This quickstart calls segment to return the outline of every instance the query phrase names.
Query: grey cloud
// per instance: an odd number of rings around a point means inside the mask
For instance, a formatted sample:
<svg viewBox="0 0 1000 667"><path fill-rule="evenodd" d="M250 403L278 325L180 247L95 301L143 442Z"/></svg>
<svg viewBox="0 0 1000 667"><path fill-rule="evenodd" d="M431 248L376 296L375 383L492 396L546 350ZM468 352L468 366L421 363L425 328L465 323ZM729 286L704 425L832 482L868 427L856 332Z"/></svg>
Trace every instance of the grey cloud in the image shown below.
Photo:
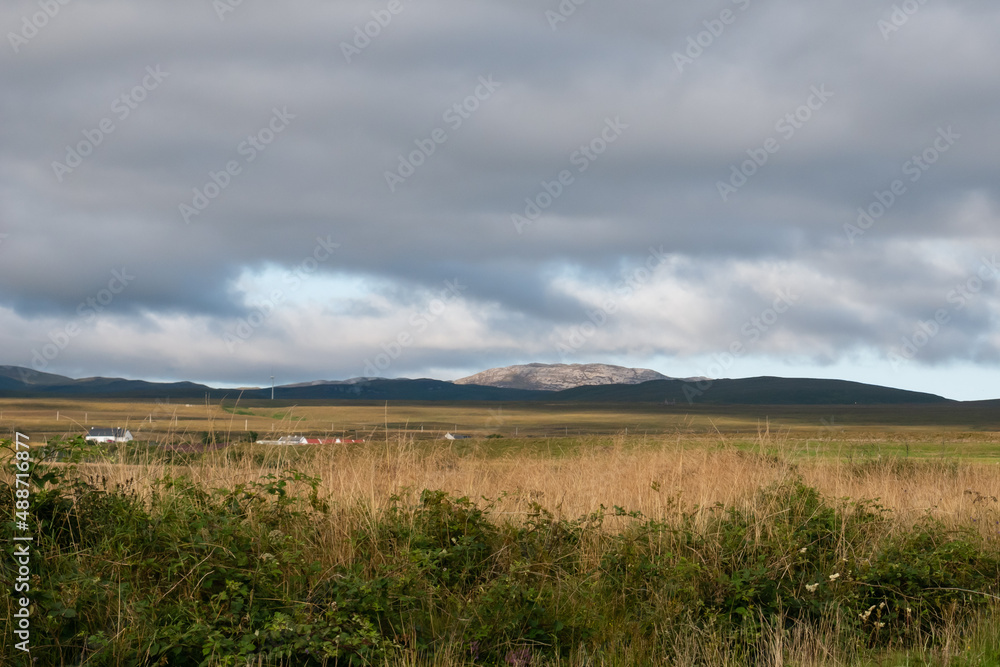
<svg viewBox="0 0 1000 667"><path fill-rule="evenodd" d="M883 354L945 298L963 270L944 270L927 249L934 240L972 249L996 246L999 196L995 118L1000 92L994 77L1000 10L987 1L926 5L887 40L876 23L890 15L892 4L852 2L821 6L781 1L678 6L660 3L586 3L553 30L546 15L558 2L409 2L348 65L341 49L385 2L244 4L220 21L208 2L153 3L139 12L123 1L76 0L16 54L5 43L0 72L0 234L0 303L26 320L73 316L80 301L102 289L113 268L134 267L137 279L114 303L114 315L139 324L148 316L213 318L218 329L249 312L231 286L244 271L294 267L309 255L318 235L341 243L341 253L317 269L319 276L351 275L370 282L373 296L389 296L394 309L419 305L443 280L458 277L470 285L466 299L497 334L523 333L529 352L544 354L554 328L577 322L587 306L583 297L556 289L555 277L568 270L607 287L659 245L685 261L675 270L691 289L705 289L705 310L731 314L699 338L725 346L746 315L763 303L733 268L736 264L808 266L819 276L803 304L782 321L783 331L826 362L867 349ZM998 350L986 336L997 315L992 285L960 312L917 360L929 364L967 358L994 364ZM852 245L844 229L896 179L908 179L904 165L950 126L962 136ZM418 344L399 368L456 367L512 358L518 351L462 340L455 358ZM510 219L565 169L574 179L525 233L518 235ZM107 116L116 128L60 183L51 165ZM773 136L781 145L728 201L721 201L718 185ZM384 177L439 127L448 138L392 193ZM571 154L599 135L606 119L620 117L630 128L580 173ZM680 73L673 57L727 7L736 18ZM188 225L179 210L232 160L241 171ZM171 74L123 119L111 105L157 65ZM503 85L454 129L443 116L490 74ZM825 86L835 94L788 138L775 125L805 102L813 86ZM267 126L275 106L296 118L250 163L241 143ZM356 300L330 311L336 318L391 316ZM625 335L643 328L643 321L621 322L619 349L646 349L656 344ZM24 1L0 9L0 26L13 31L33 5ZM240 375L223 360L205 372L232 378ZM169 349L163 363L185 368L180 352ZM308 374L289 349L289 369ZM269 336L291 325L279 314ZM190 345L218 345L193 333Z"/></svg>

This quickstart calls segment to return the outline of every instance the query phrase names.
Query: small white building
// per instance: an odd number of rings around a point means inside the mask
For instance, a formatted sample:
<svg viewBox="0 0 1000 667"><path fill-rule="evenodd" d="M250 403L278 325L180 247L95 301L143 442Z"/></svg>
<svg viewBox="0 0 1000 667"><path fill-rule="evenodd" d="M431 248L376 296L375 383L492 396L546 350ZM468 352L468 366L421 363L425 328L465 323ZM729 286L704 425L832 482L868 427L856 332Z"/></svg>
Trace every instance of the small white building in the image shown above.
<svg viewBox="0 0 1000 667"><path fill-rule="evenodd" d="M333 438L325 438L298 436L283 436L276 440L270 439L260 439L256 440L256 444L286 445L319 445L342 444L356 444L366 442L362 439L346 438L341 437Z"/></svg>
<svg viewBox="0 0 1000 667"><path fill-rule="evenodd" d="M276 440L260 439L255 442L258 444L264 444L287 445L285 446L307 444L307 440L304 436L292 435L282 436Z"/></svg>
<svg viewBox="0 0 1000 667"><path fill-rule="evenodd" d="M472 437L470 436L458 434L446 433L443 439L450 440L460 440L469 439Z"/></svg>
<svg viewBox="0 0 1000 667"><path fill-rule="evenodd" d="M127 429L117 428L105 428L91 427L85 440L100 443L128 442L133 440L133 436Z"/></svg>

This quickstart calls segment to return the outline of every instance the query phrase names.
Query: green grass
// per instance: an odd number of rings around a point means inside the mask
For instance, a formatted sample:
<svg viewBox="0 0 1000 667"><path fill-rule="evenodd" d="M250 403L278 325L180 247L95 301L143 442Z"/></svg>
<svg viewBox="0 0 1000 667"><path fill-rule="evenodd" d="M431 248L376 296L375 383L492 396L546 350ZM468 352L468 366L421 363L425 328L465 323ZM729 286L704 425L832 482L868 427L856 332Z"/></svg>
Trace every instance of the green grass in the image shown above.
<svg viewBox="0 0 1000 667"><path fill-rule="evenodd" d="M273 413L270 418L283 421L303 421L307 418L303 416L295 416L290 412L281 412Z"/></svg>
<svg viewBox="0 0 1000 667"><path fill-rule="evenodd" d="M1000 592L1000 548L970 528L947 527L929 518L900 530L892 513L872 501L831 500L795 479L760 490L744 507L711 507L706 518L679 507L671 521L618 507L603 508L584 517L559 517L537 504L515 522L490 513L495 499L458 497L433 489L396 497L387 506L341 505L319 495L320 480L291 468L262 469L254 481L208 489L183 476L163 476L144 493L132 482L111 486L74 464L101 454L80 439L36 448L31 504L36 554L32 593L32 657L48 665L191 665L478 664L501 665L556 664L770 664L776 641L787 647L810 632L823 637L799 648L826 651L840 664L990 665L998 656L996 600ZM11 637L14 602L7 586L0 596L4 637ZM457 442L501 457L519 441ZM14 517L14 495L9 476L0 492L0 514ZM8 641L0 649L2 664L28 664ZM547 453L566 452L570 441L544 440ZM0 568L4 581L14 580L16 564L4 558ZM0 538L10 545L15 525L5 519ZM899 460L900 471L936 463Z"/></svg>
<svg viewBox="0 0 1000 667"><path fill-rule="evenodd" d="M227 406L221 403L220 404L220 408L227 413L237 415L251 416L255 416L255 414L252 410L243 408L239 408L234 406Z"/></svg>
<svg viewBox="0 0 1000 667"><path fill-rule="evenodd" d="M850 456L857 448L881 448L885 455L940 457L953 456L992 462L1000 461L1000 410L980 403L913 406L742 406L630 404L461 403L249 400L199 403L127 402L110 400L0 399L0 429L8 435L14 428L37 439L83 434L88 426L128 426L138 439L162 442L190 439L205 431L255 431L263 435L343 435L378 440L403 436L419 440L439 438L450 430L479 437L497 433L511 439L562 438L566 440L628 433L629 438L697 437L759 446L759 432L769 433L772 440L809 441L810 453L801 446L799 456L815 452L827 456Z"/></svg>

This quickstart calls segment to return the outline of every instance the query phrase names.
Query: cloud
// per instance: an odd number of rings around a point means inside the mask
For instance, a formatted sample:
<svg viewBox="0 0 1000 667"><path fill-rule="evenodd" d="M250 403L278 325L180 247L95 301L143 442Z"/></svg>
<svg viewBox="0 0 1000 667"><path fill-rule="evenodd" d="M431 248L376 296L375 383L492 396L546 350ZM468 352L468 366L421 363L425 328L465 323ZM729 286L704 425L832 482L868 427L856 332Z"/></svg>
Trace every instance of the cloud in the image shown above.
<svg viewBox="0 0 1000 667"><path fill-rule="evenodd" d="M867 353L885 361L937 310L948 309L949 322L908 364L997 363L995 279L959 304L954 293L998 247L998 137L993 128L1000 90L992 73L1000 11L993 3L927 4L886 34L894 7L856 1L823 7L741 0L710 7L586 3L552 28L557 2L408 2L387 22L384 3L343 4L304 0L276 5L242 3L220 17L209 3L185 1L137 9L123 0L74 0L15 50L9 36L0 71L0 235L0 330L5 331L4 363L27 365L55 331L81 319L80 304L101 293L117 269L136 276L49 364L55 368L249 383L262 365L279 365L297 379L354 375L411 325L449 279L467 286L458 300L395 359L386 374L476 370L487 364L559 359L557 347L657 247L672 257L575 351L580 361L685 359L729 349L749 319L769 308L778 289L796 288L802 299L748 349L747 356L788 355L822 366ZM332 259L319 263L235 352L227 350L223 335L261 306L247 295L282 289L313 251L319 237L339 245ZM566 171L573 179L521 235L511 221ZM0 9L0 28L19 36L38 9L34 2L12 2ZM860 236L848 230L899 180L904 188ZM393 192L385 179L415 152L420 163ZM613 142L599 141L609 118L629 126ZM368 42L347 60L345 50L373 20ZM943 131L956 136L946 151L931 152ZM186 220L181 205L194 206L200 193L206 205ZM58 169L76 151L81 160L69 173ZM291 116L279 133L272 124L276 112ZM718 184L742 182L724 201ZM483 78L500 84L484 95ZM816 89L832 93L817 105Z"/></svg>

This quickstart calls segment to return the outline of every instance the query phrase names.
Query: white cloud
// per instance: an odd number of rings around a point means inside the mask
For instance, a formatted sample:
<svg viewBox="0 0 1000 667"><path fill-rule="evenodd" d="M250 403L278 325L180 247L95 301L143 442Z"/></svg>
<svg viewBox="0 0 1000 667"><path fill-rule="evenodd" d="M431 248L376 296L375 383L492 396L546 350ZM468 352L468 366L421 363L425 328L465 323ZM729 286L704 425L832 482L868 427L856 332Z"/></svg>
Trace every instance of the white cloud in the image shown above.
<svg viewBox="0 0 1000 667"><path fill-rule="evenodd" d="M881 359L939 308L955 308L947 296L999 247L996 110L1000 89L990 68L999 58L1000 9L987 1L925 7L887 41L876 26L888 9L859 1L810 7L788 1L753 4L681 74L671 58L719 9L646 2L616 6L589 2L553 33L538 3L431 1L408 6L350 65L338 47L377 7L303 0L277 5L244 3L221 22L208 4L190 1L136 8L124 0L76 0L0 69L0 235L0 321L5 363L27 364L52 331L74 321L80 301L98 292L114 268L135 270L135 282L50 365L58 369L250 382L264 365L279 364L298 379L354 375L413 323L447 279L468 285L462 296L393 361L389 374L422 375L435 369L478 370L486 364L559 359L555 346L611 296L623 272L643 263L648 246L663 247L671 259L576 350L582 361L697 358L726 350L787 284L801 292L801 301L755 341L744 359L806 359L820 369L868 354ZM912 361L913 369L998 361L997 290L992 282L974 295ZM443 121L442 114L488 74L504 83L394 195L385 188L384 171ZM297 117L190 226L181 222L177 207L238 153L241 142L264 126L274 106L288 107ZM617 115L630 126L522 236L512 228L509 216L571 163L569 156ZM157 63L172 74L60 184L50 165L111 111L110 103ZM852 246L843 228L948 125L963 137ZM823 84L835 93L727 203L720 200L716 183L776 131L776 122ZM233 353L223 339L277 287L287 296ZM294 291L284 278L308 257L319 236L340 244L334 260L322 262ZM14 30L34 4L20 1L0 7L0 24Z"/></svg>

